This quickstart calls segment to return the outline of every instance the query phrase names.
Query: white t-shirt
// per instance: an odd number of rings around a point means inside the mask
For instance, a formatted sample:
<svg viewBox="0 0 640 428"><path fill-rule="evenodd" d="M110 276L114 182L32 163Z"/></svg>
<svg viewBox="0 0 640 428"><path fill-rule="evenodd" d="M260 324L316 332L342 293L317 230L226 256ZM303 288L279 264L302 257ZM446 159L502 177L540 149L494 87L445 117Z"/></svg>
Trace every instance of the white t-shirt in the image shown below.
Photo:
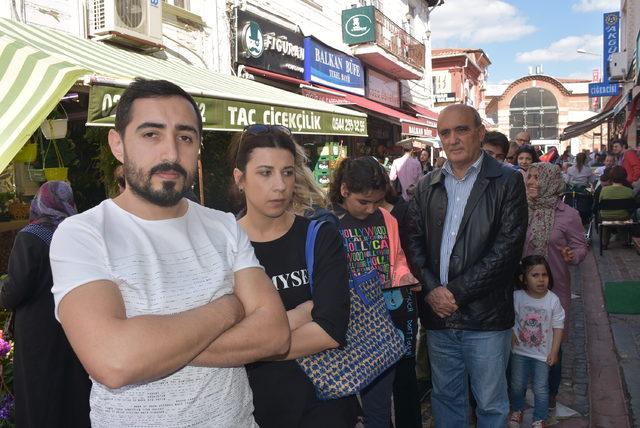
<svg viewBox="0 0 640 428"><path fill-rule="evenodd" d="M543 298L537 299L530 296L523 290L515 290L514 295L515 323L513 330L520 343L512 348L513 353L546 362L552 346L554 328L563 328L565 315L559 299L552 291L548 291Z"/></svg>
<svg viewBox="0 0 640 428"><path fill-rule="evenodd" d="M178 218L152 221L142 219L122 209L111 200L105 200L99 206L65 220L56 231L51 244L50 257L54 282L53 291L57 318L59 304L66 294L75 288L97 280L110 280L119 287L128 317L146 314L164 315L178 313L204 305L216 298L233 292L234 272L251 267L260 267L249 240L232 215L203 207L190 201L186 215ZM252 395L244 368L212 368L187 366L162 379L111 390L94 380L90 398L92 427L254 427Z"/></svg>

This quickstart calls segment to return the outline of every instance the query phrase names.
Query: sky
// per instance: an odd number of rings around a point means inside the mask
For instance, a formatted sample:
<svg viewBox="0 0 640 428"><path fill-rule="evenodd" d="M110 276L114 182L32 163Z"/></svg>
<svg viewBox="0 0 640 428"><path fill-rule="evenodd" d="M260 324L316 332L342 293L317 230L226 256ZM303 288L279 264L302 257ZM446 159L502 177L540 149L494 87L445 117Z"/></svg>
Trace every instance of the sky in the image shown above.
<svg viewBox="0 0 640 428"><path fill-rule="evenodd" d="M482 48L491 60L488 79L490 84L507 83L528 74L530 66L543 66L543 73L554 77L591 79L593 68L602 68L602 41L603 13L619 10L621 0L445 0L444 5L435 8L431 14L432 48ZM576 49L584 49L599 56L577 53Z"/></svg>

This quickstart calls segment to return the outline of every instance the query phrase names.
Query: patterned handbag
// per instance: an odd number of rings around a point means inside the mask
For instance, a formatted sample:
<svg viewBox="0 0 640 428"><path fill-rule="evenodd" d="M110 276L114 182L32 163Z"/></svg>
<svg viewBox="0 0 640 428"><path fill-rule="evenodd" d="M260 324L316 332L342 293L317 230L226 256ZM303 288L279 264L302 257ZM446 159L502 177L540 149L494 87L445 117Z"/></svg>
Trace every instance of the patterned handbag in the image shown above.
<svg viewBox="0 0 640 428"><path fill-rule="evenodd" d="M350 297L350 313L345 346L320 352L316 354L296 359L299 365L314 385L317 397L323 400L333 399L355 394L368 385L387 369L397 362L405 354L405 347L402 335L394 326L384 302L381 281L376 269L368 273L351 279L349 283ZM313 275L315 238L322 222L312 221L308 228L305 251L305 255L311 291L313 295Z"/></svg>

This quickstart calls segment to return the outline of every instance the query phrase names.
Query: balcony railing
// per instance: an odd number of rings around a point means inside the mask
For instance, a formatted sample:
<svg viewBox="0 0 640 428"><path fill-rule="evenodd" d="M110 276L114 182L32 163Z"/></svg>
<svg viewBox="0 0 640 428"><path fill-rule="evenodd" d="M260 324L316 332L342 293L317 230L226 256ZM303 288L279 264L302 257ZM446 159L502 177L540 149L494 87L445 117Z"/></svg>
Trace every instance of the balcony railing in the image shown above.
<svg viewBox="0 0 640 428"><path fill-rule="evenodd" d="M376 44L403 62L408 64L420 70L424 70L425 54L425 48L424 44L420 42L409 34L383 14L380 10L374 8L375 12L376 38Z"/></svg>

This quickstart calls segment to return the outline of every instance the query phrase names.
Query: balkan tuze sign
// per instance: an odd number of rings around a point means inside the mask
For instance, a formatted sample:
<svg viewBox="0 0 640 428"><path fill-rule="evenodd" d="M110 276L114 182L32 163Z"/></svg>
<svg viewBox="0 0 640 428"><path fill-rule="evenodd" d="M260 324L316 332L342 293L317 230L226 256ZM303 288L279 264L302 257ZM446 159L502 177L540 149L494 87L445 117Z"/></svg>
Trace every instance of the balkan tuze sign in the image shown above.
<svg viewBox="0 0 640 428"><path fill-rule="evenodd" d="M304 38L305 55L304 66L304 80L317 83L322 85L363 96L365 95L364 69L360 60L356 58L331 48L311 37Z"/></svg>
<svg viewBox="0 0 640 428"><path fill-rule="evenodd" d="M304 38L302 33L293 31L263 18L245 11L237 10L237 18L236 41L238 54L236 59L237 63L278 73L301 79L304 71Z"/></svg>

